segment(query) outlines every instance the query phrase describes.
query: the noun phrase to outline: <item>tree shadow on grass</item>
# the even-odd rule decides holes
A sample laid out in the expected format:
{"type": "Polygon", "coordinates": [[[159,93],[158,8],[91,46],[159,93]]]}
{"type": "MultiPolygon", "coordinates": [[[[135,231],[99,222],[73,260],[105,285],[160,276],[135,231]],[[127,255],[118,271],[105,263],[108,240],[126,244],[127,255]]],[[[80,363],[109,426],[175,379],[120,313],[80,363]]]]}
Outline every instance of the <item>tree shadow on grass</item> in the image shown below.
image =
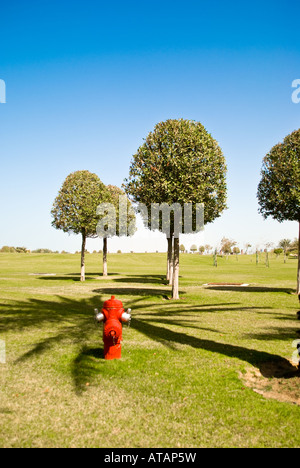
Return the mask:
{"type": "Polygon", "coordinates": [[[265,312],[266,307],[246,306],[241,307],[240,303],[236,302],[234,303],[203,304],[187,305],[181,307],[175,308],[171,306],[173,308],[165,308],[160,306],[159,310],[156,312],[151,312],[147,314],[148,316],[159,317],[163,317],[167,316],[171,317],[177,315],[193,316],[197,316],[201,313],[213,313],[236,312],[247,312],[264,313],[262,312],[257,312],[262,308],[265,312]]]}
{"type": "MultiPolygon", "coordinates": [[[[93,290],[94,293],[118,296],[131,296],[150,297],[154,297],[168,299],[171,294],[170,288],[166,289],[152,288],[143,288],[143,289],[135,287],[131,287],[117,288],[112,285],[111,287],[100,288],[93,290]]],[[[181,290],[180,294],[184,294],[185,292],[181,290]]]]}
{"type": "MultiPolygon", "coordinates": [[[[103,273],[101,272],[89,272],[85,273],[85,276],[103,276],[103,273]]],[[[77,271],[77,273],[68,273],[64,275],[66,276],[75,276],[80,277],[80,273],[79,275],[77,271]]],[[[120,275],[120,273],[114,272],[110,272],[106,275],[109,276],[116,276],[120,275]]]]}
{"type": "Polygon", "coordinates": [[[71,365],[71,372],[76,393],[79,395],[83,392],[87,390],[92,380],[98,376],[101,371],[99,364],[102,361],[104,364],[104,352],[103,347],[95,348],[90,348],[84,345],[81,350],[73,361],[71,365]]]}
{"type": "MultiPolygon", "coordinates": [[[[38,277],[37,279],[45,281],[53,281],[51,282],[58,281],[56,282],[62,281],[77,282],[81,282],[80,277],[80,276],[75,277],[57,276],[53,276],[51,277],[38,277]]],[[[86,277],[85,282],[95,281],[97,278],[95,274],[93,277],[86,277]]]]}
{"type": "MultiPolygon", "coordinates": [[[[168,285],[165,275],[137,275],[123,276],[118,273],[110,273],[104,277],[102,273],[86,273],[85,275],[86,277],[85,282],[99,280],[100,278],[110,280],[114,283],[139,284],[153,284],[168,285]]],[[[80,274],[76,273],[69,273],[64,275],[56,275],[46,276],[42,274],[36,274],[37,279],[42,280],[55,282],[56,281],[69,281],[80,282],[80,274]]],[[[138,288],[136,289],[141,292],[142,290],[138,288]]]]}
{"type": "MultiPolygon", "coordinates": [[[[36,274],[37,278],[37,279],[41,280],[52,281],[68,281],[81,282],[80,278],[80,274],[76,273],[68,273],[68,274],[57,276],[59,275],[45,276],[36,274]]],[[[100,273],[94,272],[96,273],[85,273],[85,281],[93,281],[98,280],[101,276],[101,278],[105,278],[102,273],[100,273]]],[[[108,273],[107,279],[109,279],[109,277],[113,277],[119,275],[119,273],[108,273]]]]}
{"type": "MultiPolygon", "coordinates": [[[[71,361],[69,369],[73,379],[74,388],[77,393],[81,393],[89,382],[104,371],[104,364],[101,331],[97,328],[97,338],[93,317],[94,308],[101,308],[103,303],[107,298],[101,289],[101,295],[82,299],[72,299],[56,295],[55,300],[30,299],[18,302],[7,302],[3,305],[0,317],[0,331],[10,331],[25,332],[33,328],[40,328],[43,332],[34,344],[32,342],[31,348],[16,359],[15,364],[19,364],[30,359],[42,359],[44,353],[51,352],[57,345],[69,347],[70,352],[74,352],[74,346],[78,350],[76,355],[71,361]],[[94,335],[96,347],[89,344],[94,335]]],[[[176,343],[211,352],[217,356],[221,355],[241,360],[259,368],[264,376],[267,363],[277,363],[274,369],[274,377],[280,366],[285,369],[285,375],[291,377],[295,375],[295,370],[288,361],[280,356],[263,351],[197,337],[184,330],[188,329],[192,332],[194,325],[183,317],[210,311],[210,307],[203,304],[202,307],[192,306],[183,309],[178,306],[173,310],[174,315],[180,313],[180,320],[171,317],[172,309],[162,307],[153,319],[147,315],[153,313],[152,309],[157,307],[154,302],[145,303],[145,296],[141,295],[124,303],[124,307],[129,307],[133,309],[134,313],[131,326],[135,330],[151,339],[171,348],[176,352],[176,343]],[[179,331],[170,330],[169,326],[179,326],[179,331]],[[169,314],[169,320],[163,315],[164,311],[169,314]]],[[[221,311],[232,311],[232,303],[223,303],[221,311]]],[[[208,329],[219,334],[220,330],[208,329]]],[[[208,330],[202,322],[203,330],[208,330]]],[[[271,367],[268,365],[269,378],[271,367]]]]}
{"type": "Polygon", "coordinates": [[[269,293],[273,292],[278,293],[295,294],[295,289],[289,288],[281,288],[262,286],[239,286],[221,285],[219,286],[216,285],[212,286],[206,286],[205,289],[213,290],[218,291],[225,291],[244,292],[265,293],[265,292],[269,293]]]}
{"type": "Polygon", "coordinates": [[[133,283],[150,284],[167,284],[168,286],[168,282],[166,279],[166,275],[156,275],[148,274],[150,275],[144,274],[146,275],[126,275],[126,277],[115,278],[113,281],[116,282],[133,283]]]}
{"type": "Polygon", "coordinates": [[[169,329],[150,324],[145,321],[134,319],[132,325],[136,330],[155,340],[164,344],[164,342],[175,343],[191,346],[196,349],[200,349],[226,356],[232,358],[237,358],[249,363],[253,366],[258,367],[262,375],[269,378],[273,377],[277,378],[282,377],[287,378],[300,377],[300,370],[295,368],[288,360],[281,357],[264,351],[260,351],[226,343],[222,343],[212,340],[203,339],[196,337],[173,331],[169,329]]]}

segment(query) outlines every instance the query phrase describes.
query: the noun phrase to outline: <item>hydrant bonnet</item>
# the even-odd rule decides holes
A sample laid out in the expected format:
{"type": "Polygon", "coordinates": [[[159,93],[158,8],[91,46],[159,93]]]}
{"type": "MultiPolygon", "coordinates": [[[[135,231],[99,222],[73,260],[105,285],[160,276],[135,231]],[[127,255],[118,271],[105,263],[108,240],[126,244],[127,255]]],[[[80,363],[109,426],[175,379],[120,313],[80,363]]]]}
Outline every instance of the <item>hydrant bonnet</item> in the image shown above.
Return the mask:
{"type": "Polygon", "coordinates": [[[111,296],[111,299],[108,300],[104,302],[103,307],[103,309],[108,309],[115,308],[117,309],[122,308],[123,310],[123,306],[122,302],[116,299],[115,300],[115,296],[111,296]]]}

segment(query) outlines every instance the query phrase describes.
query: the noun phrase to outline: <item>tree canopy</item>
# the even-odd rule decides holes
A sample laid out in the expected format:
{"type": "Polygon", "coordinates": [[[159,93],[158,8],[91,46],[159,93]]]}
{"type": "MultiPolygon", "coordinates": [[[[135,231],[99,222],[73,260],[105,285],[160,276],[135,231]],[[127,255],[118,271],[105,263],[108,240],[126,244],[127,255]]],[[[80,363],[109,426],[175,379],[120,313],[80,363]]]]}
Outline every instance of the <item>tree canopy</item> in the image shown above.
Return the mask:
{"type": "Polygon", "coordinates": [[[86,171],[77,171],[69,175],[64,182],[56,198],[51,212],[53,219],[52,224],[56,229],[60,229],[67,233],[80,234],[84,231],[87,237],[96,237],[96,227],[99,219],[96,214],[97,208],[99,204],[109,200],[109,194],[106,188],[97,175],[86,171]]]}
{"type": "Polygon", "coordinates": [[[51,213],[53,219],[52,226],[65,232],[71,234],[82,234],[81,275],[81,281],[85,281],[85,264],[84,262],[85,254],[86,238],[97,237],[96,230],[97,223],[99,219],[96,213],[98,205],[103,202],[109,201],[110,197],[105,185],[101,181],[97,175],[85,170],[83,171],[77,171],[69,175],[64,182],[55,200],[51,213]]]}
{"type": "Polygon", "coordinates": [[[200,122],[180,119],[181,120],[169,120],[157,124],[152,132],[150,132],[144,142],[133,157],[128,179],[125,179],[124,187],[126,192],[135,202],[145,204],[149,209],[152,203],[166,203],[170,205],[177,203],[182,207],[187,203],[204,203],[204,216],[205,224],[213,222],[222,212],[226,207],[227,192],[226,185],[226,177],[227,169],[225,159],[218,144],[200,122]]]}
{"type": "Polygon", "coordinates": [[[258,187],[257,197],[260,206],[259,211],[266,218],[270,216],[280,222],[287,221],[300,221],[300,128],[286,137],[283,142],[274,146],[264,158],[261,174],[261,180],[258,187]]]}
{"type": "Polygon", "coordinates": [[[231,254],[232,250],[232,248],[236,245],[236,241],[224,237],[221,241],[221,252],[226,255],[227,255],[231,254]]]}

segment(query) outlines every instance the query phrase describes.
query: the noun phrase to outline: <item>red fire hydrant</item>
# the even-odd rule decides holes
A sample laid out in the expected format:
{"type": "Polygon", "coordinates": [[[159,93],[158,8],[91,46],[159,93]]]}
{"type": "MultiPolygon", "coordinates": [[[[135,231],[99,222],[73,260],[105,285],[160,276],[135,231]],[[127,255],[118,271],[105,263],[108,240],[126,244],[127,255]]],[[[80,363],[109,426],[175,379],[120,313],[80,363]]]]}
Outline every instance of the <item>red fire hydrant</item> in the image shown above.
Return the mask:
{"type": "Polygon", "coordinates": [[[116,299],[112,295],[110,300],[105,301],[101,313],[98,313],[98,310],[95,310],[96,314],[96,322],[103,322],[104,357],[108,360],[117,359],[121,358],[122,325],[122,322],[130,322],[131,318],[131,308],[125,313],[122,302],[116,299]]]}

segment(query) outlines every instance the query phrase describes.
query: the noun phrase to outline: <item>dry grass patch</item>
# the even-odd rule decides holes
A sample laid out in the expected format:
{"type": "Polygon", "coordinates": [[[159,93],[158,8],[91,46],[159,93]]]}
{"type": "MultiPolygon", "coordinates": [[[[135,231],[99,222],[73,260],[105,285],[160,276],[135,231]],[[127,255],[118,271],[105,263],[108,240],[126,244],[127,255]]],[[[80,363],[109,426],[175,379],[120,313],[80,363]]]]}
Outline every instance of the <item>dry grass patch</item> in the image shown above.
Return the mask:
{"type": "Polygon", "coordinates": [[[247,387],[251,388],[257,393],[262,395],[266,398],[273,399],[282,402],[292,403],[300,406],[300,369],[288,361],[280,361],[278,362],[269,362],[261,365],[260,369],[254,368],[248,368],[245,374],[240,374],[241,379],[247,387]]]}

